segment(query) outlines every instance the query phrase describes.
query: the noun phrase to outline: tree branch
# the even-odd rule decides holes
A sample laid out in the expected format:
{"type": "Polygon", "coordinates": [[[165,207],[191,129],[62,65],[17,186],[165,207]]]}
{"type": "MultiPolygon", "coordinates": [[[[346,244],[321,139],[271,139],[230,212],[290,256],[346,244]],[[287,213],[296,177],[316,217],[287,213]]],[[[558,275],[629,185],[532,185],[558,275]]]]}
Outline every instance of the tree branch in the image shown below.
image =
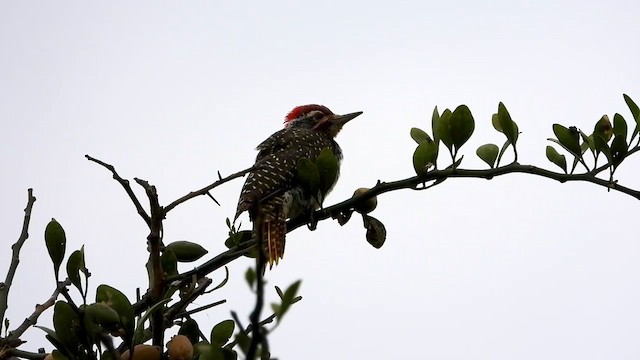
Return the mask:
{"type": "Polygon", "coordinates": [[[199,190],[190,192],[182,197],[174,201],[164,208],[165,214],[172,210],[177,206],[195,197],[205,195],[209,195],[210,197],[209,191],[227,182],[237,178],[243,176],[254,169],[253,167],[237,172],[225,178],[221,177],[219,171],[218,174],[219,180],[199,190]]]}
{"type": "Polygon", "coordinates": [[[30,316],[26,318],[20,326],[14,330],[10,331],[7,340],[16,340],[31,326],[37,324],[37,320],[42,313],[49,308],[54,305],[56,300],[63,289],[72,284],[68,277],[64,282],[60,282],[50,297],[42,304],[37,304],[34,312],[30,316]]]}
{"type": "Polygon", "coordinates": [[[5,313],[8,307],[8,296],[17,268],[20,261],[19,256],[21,248],[29,236],[28,232],[32,209],[36,199],[33,195],[33,189],[29,188],[28,191],[28,197],[27,204],[24,210],[25,214],[23,220],[23,226],[19,237],[16,243],[12,245],[12,254],[11,263],[9,267],[7,275],[4,282],[0,284],[0,318],[1,324],[3,324],[5,313]]]}
{"type": "MultiPolygon", "coordinates": [[[[610,181],[598,178],[588,173],[580,174],[569,174],[559,173],[536,167],[532,165],[522,165],[514,162],[508,165],[492,169],[479,170],[461,169],[455,169],[433,170],[428,172],[423,176],[416,176],[391,182],[380,182],[367,192],[326,208],[314,212],[314,219],[318,221],[337,216],[343,211],[350,209],[356,204],[383,193],[403,189],[421,190],[419,185],[430,181],[440,181],[451,178],[474,178],[491,179],[498,176],[515,173],[527,173],[555,180],[562,183],[574,181],[584,181],[626,194],[640,200],[640,192],[610,181]]],[[[304,216],[288,220],[287,225],[287,233],[307,223],[308,219],[304,216]]]]}
{"type": "MultiPolygon", "coordinates": [[[[160,206],[156,187],[151,185],[147,181],[137,178],[133,178],[137,183],[144,188],[150,203],[151,218],[150,219],[150,232],[147,238],[149,246],[149,254],[148,267],[152,302],[156,303],[162,300],[165,290],[164,273],[161,262],[160,255],[162,243],[162,222],[164,218],[164,212],[161,206],[160,206]]],[[[153,345],[158,346],[163,346],[164,325],[163,316],[164,312],[156,311],[151,315],[151,324],[153,345]]]]}
{"type": "Polygon", "coordinates": [[[213,281],[208,278],[202,278],[197,281],[198,286],[193,288],[190,292],[182,297],[180,301],[170,307],[166,310],[164,315],[167,322],[168,323],[179,317],[179,313],[184,313],[187,306],[194,301],[205,292],[208,286],[210,286],[213,281]]]}
{"type": "Polygon", "coordinates": [[[129,180],[123,178],[118,174],[113,166],[91,156],[85,155],[88,160],[96,163],[104,167],[112,173],[114,179],[119,182],[131,199],[135,206],[138,213],[142,218],[145,222],[150,229],[151,227],[151,219],[142,206],[140,202],[133,191],[130,185],[129,180]]]}

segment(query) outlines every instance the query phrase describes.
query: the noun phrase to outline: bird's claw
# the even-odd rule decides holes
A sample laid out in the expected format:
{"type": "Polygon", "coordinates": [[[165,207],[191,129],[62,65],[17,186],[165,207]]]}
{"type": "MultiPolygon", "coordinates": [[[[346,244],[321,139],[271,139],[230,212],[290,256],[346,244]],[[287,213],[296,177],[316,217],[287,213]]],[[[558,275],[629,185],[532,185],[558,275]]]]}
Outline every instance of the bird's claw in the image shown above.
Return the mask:
{"type": "Polygon", "coordinates": [[[307,224],[308,229],[311,231],[312,231],[316,230],[318,221],[315,218],[313,210],[309,215],[309,221],[307,224]]]}

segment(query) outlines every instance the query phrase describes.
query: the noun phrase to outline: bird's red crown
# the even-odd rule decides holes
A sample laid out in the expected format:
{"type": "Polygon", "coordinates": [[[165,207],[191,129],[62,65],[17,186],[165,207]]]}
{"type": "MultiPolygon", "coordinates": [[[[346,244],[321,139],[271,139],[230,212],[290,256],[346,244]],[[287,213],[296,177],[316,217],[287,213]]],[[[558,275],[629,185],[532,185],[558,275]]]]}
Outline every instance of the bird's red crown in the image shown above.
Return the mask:
{"type": "Polygon", "coordinates": [[[285,124],[289,123],[299,118],[304,114],[308,113],[312,111],[320,111],[328,115],[333,114],[331,110],[326,107],[322,105],[312,104],[304,105],[295,107],[294,109],[289,112],[285,118],[285,124]]]}

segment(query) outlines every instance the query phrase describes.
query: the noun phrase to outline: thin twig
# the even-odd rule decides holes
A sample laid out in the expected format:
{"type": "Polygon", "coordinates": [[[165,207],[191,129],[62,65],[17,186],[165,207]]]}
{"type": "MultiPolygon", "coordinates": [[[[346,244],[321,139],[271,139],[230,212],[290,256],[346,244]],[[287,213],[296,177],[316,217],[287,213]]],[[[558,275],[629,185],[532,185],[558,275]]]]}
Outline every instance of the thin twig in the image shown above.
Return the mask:
{"type": "Polygon", "coordinates": [[[176,318],[182,317],[178,313],[183,313],[187,306],[195,300],[205,292],[208,286],[214,281],[209,278],[203,278],[198,281],[198,286],[194,288],[185,296],[178,302],[170,307],[166,310],[164,315],[167,321],[167,322],[171,322],[176,318]]]}
{"type": "Polygon", "coordinates": [[[35,311],[28,317],[23,321],[21,325],[14,330],[10,331],[7,340],[17,339],[31,326],[35,325],[40,315],[46,310],[55,304],[55,302],[63,289],[71,285],[71,282],[68,278],[64,281],[59,283],[57,287],[49,298],[43,303],[35,305],[35,311]]]}
{"type": "Polygon", "coordinates": [[[104,167],[112,173],[114,179],[119,182],[129,196],[133,203],[138,213],[144,220],[148,227],[151,227],[151,219],[150,217],[142,206],[139,200],[136,196],[131,187],[129,180],[123,178],[118,174],[113,166],[91,156],[85,155],[88,160],[96,163],[104,167]]]}
{"type": "Polygon", "coordinates": [[[194,314],[211,308],[226,303],[226,299],[224,299],[197,308],[184,312],[180,313],[175,316],[175,318],[179,318],[193,315],[194,314]]]}
{"type": "Polygon", "coordinates": [[[27,204],[24,210],[25,214],[23,220],[23,226],[19,237],[16,243],[12,245],[12,256],[10,265],[4,283],[0,283],[0,322],[4,324],[4,319],[5,313],[8,307],[8,296],[19,262],[19,256],[21,248],[29,236],[28,232],[32,210],[36,199],[33,195],[33,189],[29,188],[28,191],[28,197],[27,204]]]}
{"type": "Polygon", "coordinates": [[[238,178],[243,176],[254,169],[253,167],[237,172],[224,178],[220,178],[220,173],[218,172],[219,179],[213,183],[199,190],[190,192],[182,197],[174,201],[165,207],[165,213],[167,213],[173,209],[177,206],[195,197],[204,195],[208,195],[215,201],[211,195],[207,193],[216,187],[234,179],[238,178]]]}
{"type": "MultiPolygon", "coordinates": [[[[259,327],[272,323],[275,319],[277,315],[274,312],[273,314],[263,320],[259,323],[259,327]]],[[[226,346],[225,344],[225,348],[231,349],[238,344],[238,337],[228,344],[226,346]]],[[[247,335],[252,332],[254,326],[250,324],[246,329],[240,331],[246,335],[247,335]]],[[[238,322],[238,326],[242,326],[236,319],[236,322],[238,322]]],[[[236,313],[232,312],[232,316],[236,313]]]]}

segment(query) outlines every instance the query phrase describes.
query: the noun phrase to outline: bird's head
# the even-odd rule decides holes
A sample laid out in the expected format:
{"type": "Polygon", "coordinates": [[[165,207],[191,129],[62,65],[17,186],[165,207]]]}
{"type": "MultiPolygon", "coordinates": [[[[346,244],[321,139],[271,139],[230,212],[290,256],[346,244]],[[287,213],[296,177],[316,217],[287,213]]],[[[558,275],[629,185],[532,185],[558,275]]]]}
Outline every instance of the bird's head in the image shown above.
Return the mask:
{"type": "Polygon", "coordinates": [[[334,138],[345,124],[349,121],[363,113],[361,111],[342,115],[335,114],[325,106],[314,104],[298,106],[289,112],[285,118],[285,128],[292,127],[298,127],[309,128],[313,130],[323,132],[334,138]]]}

